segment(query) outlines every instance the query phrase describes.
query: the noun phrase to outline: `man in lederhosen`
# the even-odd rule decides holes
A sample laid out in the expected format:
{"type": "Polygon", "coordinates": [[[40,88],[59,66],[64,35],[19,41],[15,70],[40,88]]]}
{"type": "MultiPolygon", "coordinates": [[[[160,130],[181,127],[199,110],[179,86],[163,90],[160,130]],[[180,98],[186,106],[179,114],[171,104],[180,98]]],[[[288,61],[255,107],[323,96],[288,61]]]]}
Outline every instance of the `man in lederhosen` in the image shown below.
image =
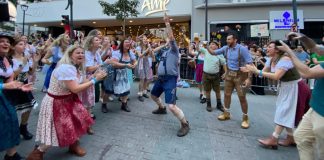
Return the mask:
{"type": "Polygon", "coordinates": [[[242,128],[245,129],[249,128],[248,108],[248,104],[246,98],[246,93],[244,92],[244,88],[249,87],[251,83],[250,77],[251,77],[250,73],[241,72],[239,68],[252,63],[252,58],[247,48],[244,47],[237,43],[237,33],[229,33],[227,37],[227,45],[221,48],[216,50],[212,50],[207,46],[208,50],[211,54],[220,55],[224,55],[226,59],[227,69],[227,73],[225,74],[224,103],[224,112],[218,116],[218,120],[225,121],[230,119],[230,112],[229,107],[230,109],[231,99],[232,93],[235,87],[237,92],[241,106],[242,111],[243,113],[243,117],[241,125],[242,128]]]}

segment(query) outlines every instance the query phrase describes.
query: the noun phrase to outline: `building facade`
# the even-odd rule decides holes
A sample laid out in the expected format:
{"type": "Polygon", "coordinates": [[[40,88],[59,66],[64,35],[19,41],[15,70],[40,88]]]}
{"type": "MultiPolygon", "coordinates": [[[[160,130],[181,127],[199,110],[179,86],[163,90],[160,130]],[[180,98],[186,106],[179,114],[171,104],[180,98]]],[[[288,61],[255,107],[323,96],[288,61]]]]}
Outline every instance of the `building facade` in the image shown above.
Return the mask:
{"type": "MultiPolygon", "coordinates": [[[[140,4],[138,10],[141,14],[137,17],[132,17],[127,20],[127,26],[126,33],[134,35],[138,35],[148,30],[157,36],[159,32],[163,33],[163,15],[166,11],[173,19],[172,24],[177,37],[181,36],[183,33],[192,39],[194,35],[199,35],[201,39],[214,39],[219,40],[224,38],[223,34],[225,25],[238,32],[242,41],[248,41],[265,42],[270,39],[285,39],[285,34],[289,32],[289,27],[292,23],[292,0],[208,0],[208,21],[207,23],[208,33],[207,37],[205,34],[205,0],[139,0],[140,4]]],[[[116,34],[121,31],[121,22],[115,20],[115,17],[104,15],[102,9],[97,0],[74,0],[74,26],[79,30],[88,30],[94,28],[98,28],[107,34],[116,34]]],[[[61,25],[61,15],[69,15],[69,10],[65,10],[67,4],[67,0],[56,0],[48,1],[44,2],[29,3],[29,8],[26,13],[26,25],[54,28],[63,28],[61,25]]],[[[324,16],[323,12],[324,4],[324,0],[297,0],[298,4],[298,15],[300,31],[319,41],[324,34],[324,16]]],[[[17,23],[22,23],[22,11],[18,5],[17,23]]],[[[109,0],[110,4],[117,0],[109,0]]]]}
{"type": "MultiPolygon", "coordinates": [[[[211,36],[207,35],[209,39],[214,39],[223,38],[221,33],[224,31],[224,26],[229,26],[232,30],[236,30],[242,40],[262,41],[265,39],[284,39],[287,32],[289,32],[289,28],[292,23],[293,16],[292,11],[292,0],[208,0],[208,32],[211,36]],[[275,20],[277,22],[288,22],[283,26],[276,28],[271,28],[271,26],[280,24],[274,24],[275,20]],[[283,14],[289,14],[285,17],[283,14]],[[274,16],[274,20],[270,18],[274,16]],[[265,33],[264,35],[260,33],[265,33]]],[[[304,25],[300,31],[319,41],[324,34],[324,0],[297,0],[298,13],[304,14],[298,16],[301,23],[300,26],[304,25]]],[[[204,30],[205,19],[200,17],[205,17],[205,5],[204,1],[198,1],[193,1],[192,12],[192,18],[191,16],[192,23],[191,30],[193,34],[196,33],[202,34],[204,38],[205,28],[204,30]]]]}

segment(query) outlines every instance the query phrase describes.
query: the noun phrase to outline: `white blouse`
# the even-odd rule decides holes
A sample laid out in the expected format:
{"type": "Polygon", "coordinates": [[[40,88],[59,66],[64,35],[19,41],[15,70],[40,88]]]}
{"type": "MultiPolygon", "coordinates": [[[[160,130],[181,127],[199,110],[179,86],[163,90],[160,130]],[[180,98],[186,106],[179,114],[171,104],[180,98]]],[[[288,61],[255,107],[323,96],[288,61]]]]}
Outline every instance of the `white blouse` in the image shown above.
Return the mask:
{"type": "Polygon", "coordinates": [[[68,64],[63,64],[59,66],[58,65],[58,69],[57,67],[53,72],[53,77],[54,75],[57,79],[57,80],[61,81],[70,80],[76,80],[80,83],[82,83],[84,79],[84,76],[82,75],[78,78],[77,74],[77,70],[75,66],[68,64]]]}

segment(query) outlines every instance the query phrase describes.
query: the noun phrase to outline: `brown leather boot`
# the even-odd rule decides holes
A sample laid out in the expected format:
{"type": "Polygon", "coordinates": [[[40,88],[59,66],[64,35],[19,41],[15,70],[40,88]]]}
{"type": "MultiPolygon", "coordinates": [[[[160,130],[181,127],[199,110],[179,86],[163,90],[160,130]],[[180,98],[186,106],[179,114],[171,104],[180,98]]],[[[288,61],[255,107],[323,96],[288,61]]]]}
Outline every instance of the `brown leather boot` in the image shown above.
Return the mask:
{"type": "Polygon", "coordinates": [[[282,140],[279,140],[278,144],[282,146],[288,147],[289,146],[296,146],[296,144],[294,140],[294,137],[290,135],[287,135],[286,139],[282,140]]]}
{"type": "Polygon", "coordinates": [[[246,129],[250,128],[249,127],[249,119],[248,115],[243,115],[241,126],[241,128],[246,129]]]}
{"type": "Polygon", "coordinates": [[[80,147],[82,146],[79,145],[79,141],[76,141],[75,143],[69,146],[69,152],[76,155],[80,157],[82,157],[86,155],[86,150],[80,147]]]}
{"type": "Polygon", "coordinates": [[[181,127],[178,132],[177,135],[178,137],[182,137],[188,134],[188,133],[190,129],[188,120],[186,123],[181,123],[181,127]]]}
{"type": "Polygon", "coordinates": [[[275,138],[275,137],[271,135],[269,138],[263,139],[258,139],[259,142],[263,147],[268,148],[274,149],[277,150],[278,148],[278,138],[275,138]]]}
{"type": "Polygon", "coordinates": [[[217,120],[223,121],[230,120],[231,117],[229,112],[225,110],[223,113],[220,113],[222,114],[217,117],[219,119],[217,120]]]}
{"type": "Polygon", "coordinates": [[[44,152],[42,152],[36,148],[28,155],[28,156],[26,160],[43,160],[43,158],[44,152]]]}

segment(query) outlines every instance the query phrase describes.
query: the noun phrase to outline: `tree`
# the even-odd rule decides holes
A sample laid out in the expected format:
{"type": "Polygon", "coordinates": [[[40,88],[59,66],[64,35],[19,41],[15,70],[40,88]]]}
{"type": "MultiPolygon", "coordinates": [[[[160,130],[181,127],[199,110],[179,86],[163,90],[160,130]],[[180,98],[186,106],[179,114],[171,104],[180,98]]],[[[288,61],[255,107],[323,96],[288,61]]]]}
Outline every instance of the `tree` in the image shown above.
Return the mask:
{"type": "Polygon", "coordinates": [[[109,16],[116,16],[116,19],[122,21],[123,21],[123,34],[125,38],[125,33],[126,19],[129,17],[137,17],[139,13],[137,10],[139,3],[139,1],[137,0],[116,0],[118,1],[112,4],[109,3],[104,1],[105,0],[99,0],[99,4],[101,5],[103,9],[103,13],[109,16]]]}

